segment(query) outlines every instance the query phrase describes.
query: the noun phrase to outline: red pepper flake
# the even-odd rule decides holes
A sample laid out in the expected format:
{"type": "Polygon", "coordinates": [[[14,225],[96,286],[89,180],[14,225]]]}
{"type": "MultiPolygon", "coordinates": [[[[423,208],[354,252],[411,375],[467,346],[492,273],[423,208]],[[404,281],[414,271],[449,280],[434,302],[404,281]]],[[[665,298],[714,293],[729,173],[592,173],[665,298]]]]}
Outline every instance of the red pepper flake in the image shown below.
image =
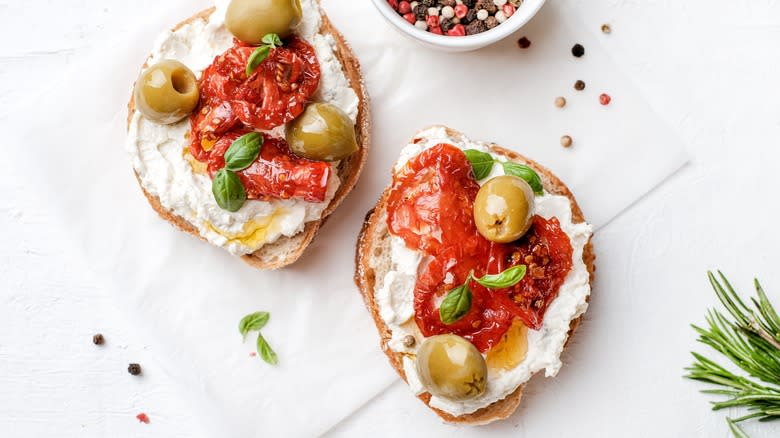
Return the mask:
{"type": "Polygon", "coordinates": [[[143,413],[139,413],[136,417],[141,423],[148,424],[150,423],[150,420],[147,414],[143,413]]]}
{"type": "Polygon", "coordinates": [[[605,106],[610,104],[611,100],[611,96],[605,93],[602,93],[599,98],[600,103],[605,106]]]}

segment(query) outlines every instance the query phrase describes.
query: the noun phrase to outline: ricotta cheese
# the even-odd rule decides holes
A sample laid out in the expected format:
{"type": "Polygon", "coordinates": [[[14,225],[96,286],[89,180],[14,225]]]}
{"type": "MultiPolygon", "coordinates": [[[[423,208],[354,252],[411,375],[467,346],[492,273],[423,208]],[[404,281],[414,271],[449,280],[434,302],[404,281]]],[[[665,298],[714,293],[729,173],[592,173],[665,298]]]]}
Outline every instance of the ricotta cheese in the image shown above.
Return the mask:
{"type": "MultiPolygon", "coordinates": [[[[548,308],[540,331],[528,330],[528,348],[526,358],[512,370],[500,370],[489,368],[486,392],[478,397],[463,401],[459,401],[433,396],[430,401],[431,406],[456,416],[472,413],[508,396],[538,372],[544,370],[546,377],[556,376],[562,366],[560,357],[567,339],[571,321],[582,315],[588,307],[587,299],[590,294],[590,275],[582,257],[584,248],[593,233],[593,227],[586,223],[573,224],[571,203],[567,197],[547,193],[536,198],[534,213],[548,219],[554,217],[558,218],[562,229],[570,239],[573,249],[573,265],[559,291],[558,295],[548,308]]],[[[407,247],[401,237],[391,236],[391,267],[376,290],[375,295],[382,319],[393,333],[388,345],[393,351],[404,353],[403,366],[410,387],[416,395],[425,391],[417,374],[414,355],[421,342],[410,348],[404,346],[403,338],[410,335],[421,337],[412,319],[414,315],[413,302],[414,288],[421,259],[421,254],[407,247]]],[[[405,147],[395,168],[400,169],[411,158],[428,148],[441,143],[448,143],[463,149],[476,149],[490,153],[487,143],[474,142],[465,138],[451,138],[444,128],[434,127],[417,135],[418,142],[405,147]]],[[[494,166],[491,174],[480,182],[480,185],[492,178],[503,174],[503,166],[494,166]]],[[[509,158],[498,154],[490,154],[501,163],[509,158]]]]}
{"type": "MultiPolygon", "coordinates": [[[[132,116],[126,145],[141,184],[148,193],[159,198],[163,207],[191,223],[205,239],[237,255],[249,254],[284,236],[291,237],[301,232],[307,222],[319,220],[340,186],[335,162],[324,202],[314,203],[296,200],[247,201],[239,212],[231,213],[218,207],[211,191],[211,180],[207,174],[195,170],[186,153],[190,128],[188,119],[173,125],[160,125],[147,120],[137,110],[132,116]]],[[[172,32],[165,32],[157,39],[148,64],[152,65],[164,59],[175,59],[186,65],[199,77],[217,56],[232,47],[232,36],[224,25],[225,15],[229,0],[216,0],[216,10],[208,20],[197,19],[172,32]]],[[[333,36],[320,33],[321,19],[319,6],[316,0],[300,0],[304,15],[295,32],[313,46],[321,67],[320,86],[313,100],[334,104],[343,110],[356,123],[360,100],[350,84],[335,53],[336,42],[333,36]]],[[[278,127],[269,133],[277,137],[282,136],[284,127],[278,127]]]]}

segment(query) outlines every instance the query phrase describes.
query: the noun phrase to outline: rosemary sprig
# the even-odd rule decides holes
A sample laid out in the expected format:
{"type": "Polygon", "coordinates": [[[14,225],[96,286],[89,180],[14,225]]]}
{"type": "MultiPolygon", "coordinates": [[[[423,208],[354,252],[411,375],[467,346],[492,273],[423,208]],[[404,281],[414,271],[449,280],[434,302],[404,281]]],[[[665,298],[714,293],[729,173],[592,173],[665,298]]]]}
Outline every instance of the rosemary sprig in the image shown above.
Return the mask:
{"type": "Polygon", "coordinates": [[[738,418],[727,418],[728,425],[735,438],[746,438],[747,434],[736,424],[754,418],[764,422],[780,418],[780,318],[771,304],[759,282],[755,280],[756,297],[750,297],[755,309],[748,307],[719,270],[718,277],[708,271],[709,280],[717,296],[732,319],[728,319],[721,311],[711,309],[706,317],[707,329],[692,324],[693,329],[699,334],[698,341],[716,350],[748,375],[737,375],[699,353],[691,352],[695,360],[685,377],[718,385],[718,389],[702,390],[703,393],[725,396],[725,400],[712,403],[713,410],[735,407],[745,408],[748,413],[738,418]]]}

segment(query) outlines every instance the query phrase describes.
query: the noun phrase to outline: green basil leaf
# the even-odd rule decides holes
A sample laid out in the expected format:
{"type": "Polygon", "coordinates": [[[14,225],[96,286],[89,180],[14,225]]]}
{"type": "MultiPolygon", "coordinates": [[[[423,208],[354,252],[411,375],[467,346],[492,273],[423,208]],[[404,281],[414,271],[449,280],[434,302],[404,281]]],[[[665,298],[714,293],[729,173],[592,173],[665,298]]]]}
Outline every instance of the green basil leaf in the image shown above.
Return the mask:
{"type": "Polygon", "coordinates": [[[268,57],[270,53],[271,47],[267,45],[261,45],[251,54],[247,62],[246,73],[247,77],[251,76],[264,60],[268,57]]]}
{"type": "Polygon", "coordinates": [[[262,39],[262,42],[267,45],[271,46],[273,48],[282,46],[283,44],[278,34],[274,33],[268,33],[270,34],[266,34],[262,39]]]}
{"type": "Polygon", "coordinates": [[[269,364],[274,365],[278,364],[278,358],[276,354],[262,335],[263,334],[259,334],[257,342],[257,349],[258,353],[263,360],[269,364]]]}
{"type": "Polygon", "coordinates": [[[214,176],[212,184],[212,191],[217,203],[221,208],[230,212],[236,212],[242,207],[247,198],[245,190],[237,174],[231,171],[224,169],[220,169],[214,176]]]}
{"type": "Polygon", "coordinates": [[[493,289],[500,289],[512,287],[518,283],[524,278],[527,269],[525,265],[519,265],[508,269],[499,274],[491,275],[486,275],[481,278],[475,279],[482,286],[493,289]]]}
{"type": "Polygon", "coordinates": [[[463,151],[472,166],[476,181],[484,179],[490,174],[494,164],[494,158],[488,153],[473,149],[469,149],[463,151]]]}
{"type": "Polygon", "coordinates": [[[243,170],[250,166],[258,157],[264,141],[263,136],[255,131],[242,136],[233,142],[224,155],[226,169],[232,171],[238,171],[243,170]]]}
{"type": "Polygon", "coordinates": [[[519,177],[525,180],[531,187],[536,195],[544,195],[543,186],[539,175],[532,169],[528,166],[509,161],[502,163],[505,174],[519,177]]]}
{"type": "Polygon", "coordinates": [[[450,291],[440,305],[440,318],[444,324],[452,324],[464,317],[470,310],[472,302],[472,293],[469,287],[470,277],[464,284],[450,291]]]}
{"type": "Polygon", "coordinates": [[[268,322],[270,318],[270,314],[267,312],[256,312],[251,314],[244,317],[240,322],[239,326],[239,330],[242,335],[245,339],[247,335],[250,331],[258,331],[264,327],[268,322]]]}

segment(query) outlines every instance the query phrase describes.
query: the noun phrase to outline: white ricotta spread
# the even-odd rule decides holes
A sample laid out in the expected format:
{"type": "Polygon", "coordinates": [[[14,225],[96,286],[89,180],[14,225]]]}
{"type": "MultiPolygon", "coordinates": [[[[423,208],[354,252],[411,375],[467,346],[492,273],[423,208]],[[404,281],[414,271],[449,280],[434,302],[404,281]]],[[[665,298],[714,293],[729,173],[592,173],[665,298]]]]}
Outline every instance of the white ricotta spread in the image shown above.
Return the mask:
{"type": "MultiPolygon", "coordinates": [[[[188,119],[173,125],[160,125],[147,120],[137,110],[132,117],[126,145],[142,185],[151,195],[158,196],[163,207],[193,224],[205,239],[238,255],[251,253],[283,236],[292,237],[303,230],[305,223],[318,220],[334,196],[340,184],[335,163],[324,202],[314,203],[296,200],[247,201],[239,212],[231,213],[218,207],[211,191],[211,180],[206,174],[195,172],[184,154],[188,145],[189,123],[188,119]]],[[[216,0],[216,10],[208,20],[198,19],[175,31],[162,34],[156,42],[148,64],[152,65],[164,59],[175,59],[186,65],[199,77],[217,56],[232,47],[232,36],[224,25],[225,15],[229,0],[216,0]]],[[[335,104],[341,108],[356,123],[360,100],[350,84],[335,53],[336,42],[333,36],[319,33],[321,22],[320,9],[316,0],[301,0],[303,18],[296,31],[297,35],[305,39],[314,47],[321,69],[320,86],[313,100],[335,104]]],[[[283,127],[272,130],[272,135],[281,136],[283,127]]]]}
{"type": "MultiPolygon", "coordinates": [[[[560,289],[557,297],[547,309],[541,330],[528,330],[528,348],[526,358],[512,370],[489,369],[486,392],[478,397],[463,401],[457,401],[435,396],[431,398],[430,405],[455,416],[465,415],[476,411],[508,396],[519,386],[526,382],[537,372],[544,370],[547,377],[556,376],[562,365],[560,357],[567,339],[571,321],[582,315],[587,310],[587,299],[590,293],[589,272],[583,260],[583,250],[593,232],[592,226],[586,223],[573,224],[571,204],[567,197],[547,193],[536,198],[534,213],[546,218],[556,217],[560,221],[562,229],[570,238],[573,249],[573,266],[560,289]]],[[[391,269],[377,287],[375,295],[381,316],[393,334],[388,346],[394,351],[409,354],[402,360],[409,385],[416,395],[425,391],[416,370],[414,355],[422,340],[414,322],[408,323],[414,315],[413,296],[421,254],[406,247],[401,237],[391,236],[391,269]],[[418,341],[413,348],[404,347],[403,339],[408,335],[416,336],[418,341]]],[[[476,149],[489,152],[487,144],[448,136],[444,128],[434,127],[417,135],[418,143],[405,146],[395,169],[400,169],[408,160],[428,148],[441,143],[448,143],[463,149],[476,149]]],[[[491,174],[479,183],[503,174],[503,167],[495,165],[491,174]]],[[[491,153],[498,161],[506,161],[507,157],[491,153]]]]}

